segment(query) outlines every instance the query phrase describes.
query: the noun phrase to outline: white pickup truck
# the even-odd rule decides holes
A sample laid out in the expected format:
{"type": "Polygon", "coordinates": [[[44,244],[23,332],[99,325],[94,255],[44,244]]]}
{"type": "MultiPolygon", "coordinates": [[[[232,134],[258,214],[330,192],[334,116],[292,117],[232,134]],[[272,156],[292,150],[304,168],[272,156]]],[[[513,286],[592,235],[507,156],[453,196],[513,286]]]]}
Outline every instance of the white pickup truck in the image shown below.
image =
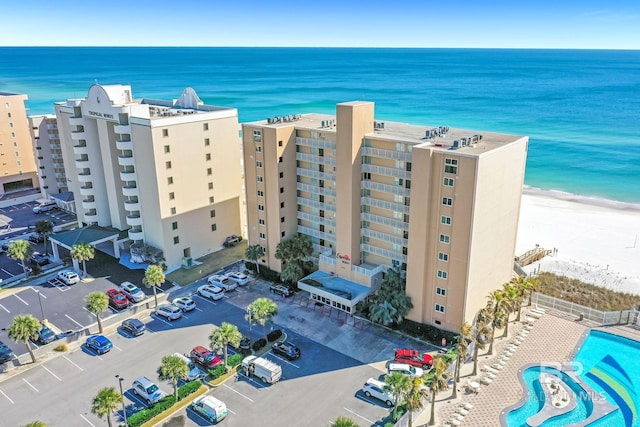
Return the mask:
{"type": "Polygon", "coordinates": [[[282,370],[280,366],[266,359],[251,355],[242,360],[242,367],[246,376],[254,376],[260,379],[267,384],[274,384],[282,377],[282,370]]]}

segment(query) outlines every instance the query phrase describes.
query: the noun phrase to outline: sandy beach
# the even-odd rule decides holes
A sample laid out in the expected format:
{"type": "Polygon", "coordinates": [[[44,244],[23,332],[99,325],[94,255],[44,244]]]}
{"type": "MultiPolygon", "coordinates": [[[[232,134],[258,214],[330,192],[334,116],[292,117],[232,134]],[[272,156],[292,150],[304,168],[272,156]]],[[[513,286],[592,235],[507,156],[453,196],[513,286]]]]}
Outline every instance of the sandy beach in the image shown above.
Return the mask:
{"type": "Polygon", "coordinates": [[[557,249],[556,256],[549,256],[525,268],[526,271],[546,271],[561,274],[611,289],[640,295],[640,205],[577,196],[562,192],[525,188],[522,200],[519,229],[516,247],[516,255],[520,255],[533,248],[537,244],[546,249],[557,249]]]}

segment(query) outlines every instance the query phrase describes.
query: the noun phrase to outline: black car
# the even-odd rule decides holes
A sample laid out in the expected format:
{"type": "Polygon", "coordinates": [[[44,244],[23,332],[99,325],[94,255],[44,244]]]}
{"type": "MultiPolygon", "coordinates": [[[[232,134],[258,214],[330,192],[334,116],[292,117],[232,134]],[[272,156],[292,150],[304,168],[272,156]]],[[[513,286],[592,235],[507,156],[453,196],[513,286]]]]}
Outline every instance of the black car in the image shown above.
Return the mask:
{"type": "Polygon", "coordinates": [[[230,344],[237,351],[243,353],[247,353],[251,351],[251,340],[247,337],[243,337],[240,342],[238,346],[236,347],[230,344]]]}
{"type": "Polygon", "coordinates": [[[50,260],[47,256],[38,252],[34,252],[31,256],[31,261],[39,265],[39,266],[43,266],[49,264],[50,260]]]}
{"type": "Polygon", "coordinates": [[[297,346],[290,342],[276,342],[272,347],[273,353],[280,355],[290,360],[298,359],[301,355],[300,349],[297,346]]]}
{"type": "Polygon", "coordinates": [[[44,236],[40,234],[36,233],[31,233],[28,238],[28,240],[34,243],[43,243],[44,241],[44,236]]]}
{"type": "Polygon", "coordinates": [[[132,318],[134,319],[129,319],[122,321],[121,328],[128,333],[133,336],[138,336],[143,334],[146,330],[146,326],[143,322],[138,319],[132,318]]]}
{"type": "Polygon", "coordinates": [[[13,359],[14,355],[12,351],[7,345],[0,341],[0,364],[3,364],[13,359]]]}

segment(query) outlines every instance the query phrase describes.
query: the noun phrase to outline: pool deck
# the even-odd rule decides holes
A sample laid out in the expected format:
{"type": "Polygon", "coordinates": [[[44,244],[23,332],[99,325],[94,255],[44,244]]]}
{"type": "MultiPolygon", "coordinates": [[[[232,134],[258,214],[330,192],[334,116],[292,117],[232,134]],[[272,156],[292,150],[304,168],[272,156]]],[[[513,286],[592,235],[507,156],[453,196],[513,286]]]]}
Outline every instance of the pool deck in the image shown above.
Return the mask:
{"type": "MultiPolygon", "coordinates": [[[[478,362],[478,375],[472,377],[473,362],[463,365],[457,399],[451,399],[451,389],[441,393],[436,397],[436,426],[445,426],[463,402],[473,405],[462,418],[458,418],[459,423],[454,425],[483,427],[500,426],[500,414],[506,408],[517,403],[523,394],[523,390],[518,379],[518,370],[528,364],[535,363],[556,364],[573,359],[576,345],[591,328],[599,326],[583,322],[577,322],[574,317],[548,311],[533,322],[533,326],[517,348],[489,384],[482,384],[478,393],[467,393],[467,381],[479,381],[484,375],[483,366],[489,366],[497,362],[499,357],[519,333],[525,329],[525,324],[521,322],[509,324],[509,338],[495,338],[493,356],[482,355],[487,352],[481,350],[478,362]]],[[[608,327],[619,334],[640,339],[640,332],[626,327],[608,327]]],[[[430,418],[430,405],[413,421],[415,426],[427,425],[430,418]]],[[[523,308],[522,320],[527,319],[528,308],[523,308]]],[[[503,331],[497,331],[497,336],[501,335],[503,331]]]]}

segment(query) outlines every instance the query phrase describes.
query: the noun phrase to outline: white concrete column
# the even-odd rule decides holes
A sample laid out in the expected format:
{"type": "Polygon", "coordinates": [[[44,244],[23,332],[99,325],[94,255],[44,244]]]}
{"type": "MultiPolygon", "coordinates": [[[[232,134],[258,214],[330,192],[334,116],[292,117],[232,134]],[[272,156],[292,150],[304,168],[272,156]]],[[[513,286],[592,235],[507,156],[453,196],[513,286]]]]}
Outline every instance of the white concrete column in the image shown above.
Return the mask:
{"type": "Polygon", "coordinates": [[[52,241],[50,241],[52,246],[53,258],[54,261],[60,261],[59,254],[58,245],[56,242],[52,241]]]}
{"type": "Polygon", "coordinates": [[[114,254],[116,259],[119,259],[120,257],[120,253],[119,246],[116,238],[115,240],[114,238],[113,242],[114,254]]]}

